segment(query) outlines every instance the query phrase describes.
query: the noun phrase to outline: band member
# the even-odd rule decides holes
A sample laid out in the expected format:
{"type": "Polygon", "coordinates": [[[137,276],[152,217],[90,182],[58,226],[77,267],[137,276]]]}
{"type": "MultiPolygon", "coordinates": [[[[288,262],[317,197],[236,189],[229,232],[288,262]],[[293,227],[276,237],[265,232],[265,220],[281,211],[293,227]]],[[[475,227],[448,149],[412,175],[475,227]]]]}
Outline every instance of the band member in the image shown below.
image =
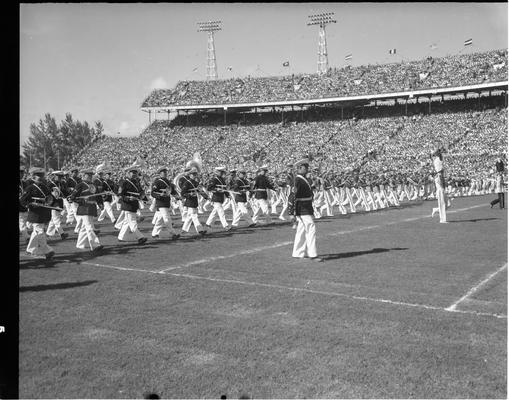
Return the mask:
{"type": "MultiPolygon", "coordinates": [[[[187,209],[186,218],[182,227],[182,231],[188,233],[192,222],[197,233],[203,235],[207,232],[200,223],[198,216],[198,193],[200,192],[199,183],[197,180],[197,169],[193,167],[188,171],[187,176],[183,181],[181,188],[181,194],[184,199],[184,205],[187,209]]],[[[208,197],[205,193],[202,192],[203,197],[208,197]]]]}
{"type": "MultiPolygon", "coordinates": [[[[68,198],[72,193],[76,187],[81,181],[81,179],[78,174],[78,168],[73,167],[70,171],[71,175],[66,181],[66,185],[68,189],[68,198]]],[[[66,224],[69,224],[76,220],[77,221],[75,217],[78,206],[78,203],[73,202],[69,200],[69,206],[67,210],[67,215],[66,224]]]]}
{"type": "MultiPolygon", "coordinates": [[[[27,218],[27,213],[28,209],[23,205],[19,201],[19,231],[23,239],[27,244],[31,237],[28,235],[27,218]]],[[[19,200],[23,195],[26,188],[30,183],[25,180],[25,167],[20,165],[19,186],[19,200]]]]}
{"type": "Polygon", "coordinates": [[[323,259],[317,256],[316,241],[316,229],[313,217],[313,190],[311,184],[305,176],[308,172],[309,166],[309,162],[306,158],[296,163],[297,171],[297,175],[295,179],[294,192],[289,207],[289,212],[292,216],[292,220],[296,219],[298,223],[294,243],[292,257],[297,258],[303,258],[307,256],[315,261],[321,262],[323,259]]]}
{"type": "Polygon", "coordinates": [[[256,225],[249,214],[246,206],[247,202],[247,194],[251,187],[249,181],[245,177],[246,171],[243,169],[239,169],[238,176],[233,179],[232,186],[233,192],[236,205],[235,211],[233,217],[232,226],[237,227],[239,223],[241,218],[244,217],[248,223],[250,228],[256,225]]]}
{"type": "Polygon", "coordinates": [[[172,206],[171,201],[171,195],[178,196],[175,185],[168,180],[167,176],[168,168],[166,167],[162,167],[157,170],[160,175],[161,176],[153,181],[152,186],[151,196],[156,199],[156,213],[154,227],[152,231],[152,238],[158,238],[163,228],[166,227],[171,235],[171,240],[177,240],[180,236],[173,227],[170,211],[172,206]]]}
{"type": "Polygon", "coordinates": [[[441,150],[437,149],[432,155],[432,157],[434,168],[434,178],[436,190],[436,195],[438,202],[438,207],[432,209],[432,218],[438,210],[440,218],[440,223],[447,223],[446,210],[445,187],[445,181],[443,163],[443,158],[441,150]]]}
{"type": "MultiPolygon", "coordinates": [[[[187,208],[184,204],[184,200],[178,200],[177,204],[181,214],[181,218],[182,222],[184,222],[186,218],[187,208]]],[[[182,188],[182,186],[185,180],[185,176],[188,174],[191,169],[190,167],[186,167],[183,172],[183,175],[178,179],[177,184],[179,188],[182,188]]]]}
{"type": "Polygon", "coordinates": [[[77,249],[85,249],[88,242],[91,251],[99,252],[103,247],[94,231],[93,218],[97,216],[97,200],[100,196],[100,191],[93,183],[92,179],[93,173],[93,169],[85,169],[81,171],[83,178],[81,182],[76,187],[70,196],[71,201],[78,203],[78,208],[76,212],[76,217],[80,228],[76,245],[77,249]]]}
{"type": "MultiPolygon", "coordinates": [[[[232,210],[232,214],[235,215],[236,213],[236,203],[234,197],[235,196],[230,196],[228,197],[227,197],[225,202],[223,205],[223,209],[226,210],[230,208],[231,206],[232,210]]],[[[227,185],[227,186],[231,191],[233,187],[233,183],[236,179],[237,169],[234,169],[230,170],[230,175],[226,181],[227,185]]]]}
{"type": "Polygon", "coordinates": [[[33,229],[26,251],[35,257],[39,257],[43,256],[47,259],[53,258],[54,253],[53,249],[47,244],[47,240],[44,227],[51,219],[51,209],[46,206],[48,199],[52,200],[49,188],[44,179],[45,173],[44,169],[34,167],[29,171],[33,177],[33,183],[27,186],[20,200],[21,205],[28,208],[27,221],[32,224],[33,229]]]}
{"type": "Polygon", "coordinates": [[[496,164],[496,185],[495,190],[498,195],[498,198],[490,202],[491,208],[498,203],[501,210],[505,208],[505,203],[504,182],[503,178],[504,168],[504,164],[500,157],[498,158],[496,164]]]}
{"type": "Polygon", "coordinates": [[[223,203],[227,194],[227,187],[225,179],[226,171],[225,167],[216,167],[215,170],[216,175],[210,180],[207,186],[207,190],[213,193],[211,201],[212,201],[214,209],[213,209],[206,222],[206,226],[211,229],[211,225],[217,216],[218,216],[224,229],[227,231],[231,231],[231,226],[228,225],[226,219],[223,207],[223,203]]]}
{"type": "MultiPolygon", "coordinates": [[[[61,171],[54,171],[50,180],[48,180],[48,186],[50,187],[52,196],[54,197],[54,201],[49,205],[57,208],[64,209],[63,198],[68,194],[66,185],[63,179],[64,173],[61,171]]],[[[69,235],[63,231],[61,224],[62,216],[61,212],[55,209],[51,209],[51,220],[48,226],[46,233],[48,237],[54,236],[57,232],[62,240],[65,240],[69,235]]]]}
{"type": "Polygon", "coordinates": [[[136,213],[139,208],[139,203],[140,199],[144,199],[146,196],[137,177],[138,176],[139,166],[133,165],[127,168],[127,177],[124,179],[120,188],[119,194],[122,200],[122,209],[125,213],[125,216],[122,222],[122,226],[119,233],[118,238],[119,241],[126,241],[127,233],[128,229],[133,234],[138,241],[139,244],[144,244],[148,239],[139,231],[136,213]]]}
{"type": "Polygon", "coordinates": [[[274,186],[268,179],[266,175],[268,167],[264,165],[259,169],[259,173],[256,177],[254,181],[253,188],[255,200],[258,206],[253,216],[253,221],[257,224],[260,214],[264,214],[266,222],[268,224],[272,223],[272,219],[269,211],[267,199],[268,198],[267,191],[269,189],[275,190],[274,186]]]}
{"type": "Polygon", "coordinates": [[[103,207],[97,221],[104,221],[106,214],[114,225],[116,221],[113,211],[113,196],[116,192],[117,187],[111,178],[111,171],[109,170],[99,171],[99,177],[102,181],[103,191],[109,194],[102,194],[103,207]]]}

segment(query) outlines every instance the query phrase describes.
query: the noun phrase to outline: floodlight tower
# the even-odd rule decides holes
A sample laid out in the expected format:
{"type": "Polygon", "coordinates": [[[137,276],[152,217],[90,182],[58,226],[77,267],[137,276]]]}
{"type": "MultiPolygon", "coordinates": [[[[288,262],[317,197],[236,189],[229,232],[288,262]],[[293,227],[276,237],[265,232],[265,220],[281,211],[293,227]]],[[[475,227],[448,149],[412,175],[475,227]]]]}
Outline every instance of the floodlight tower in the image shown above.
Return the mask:
{"type": "Polygon", "coordinates": [[[221,27],[222,21],[210,21],[206,22],[198,22],[198,32],[208,32],[207,49],[207,71],[206,80],[212,80],[217,79],[217,72],[215,52],[214,39],[214,31],[220,31],[221,27]]]}
{"type": "Polygon", "coordinates": [[[327,24],[332,23],[336,23],[337,21],[333,19],[334,12],[330,12],[328,13],[323,13],[309,16],[310,21],[307,24],[308,26],[313,25],[319,25],[318,55],[318,62],[317,71],[319,75],[325,74],[327,72],[328,66],[327,45],[326,40],[326,32],[325,28],[327,24]]]}

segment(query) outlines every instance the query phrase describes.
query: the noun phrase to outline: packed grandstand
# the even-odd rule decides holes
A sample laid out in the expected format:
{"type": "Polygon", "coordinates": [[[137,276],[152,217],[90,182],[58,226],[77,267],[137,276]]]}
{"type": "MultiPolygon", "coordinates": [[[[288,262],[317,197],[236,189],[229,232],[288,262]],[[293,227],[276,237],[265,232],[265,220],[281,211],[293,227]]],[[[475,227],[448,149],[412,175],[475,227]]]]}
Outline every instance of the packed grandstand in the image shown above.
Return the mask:
{"type": "Polygon", "coordinates": [[[145,158],[145,176],[153,174],[160,165],[168,165],[173,174],[180,172],[196,151],[201,153],[204,173],[212,172],[214,166],[223,165],[233,168],[241,165],[254,172],[260,163],[269,165],[274,176],[284,170],[286,164],[303,155],[311,156],[320,173],[342,180],[354,175],[358,184],[375,184],[380,178],[418,182],[429,178],[428,160],[433,149],[440,146],[447,150],[447,174],[450,181],[463,182],[487,177],[498,156],[507,161],[507,76],[508,54],[506,49],[487,52],[426,59],[418,61],[331,69],[324,75],[312,74],[277,77],[179,82],[174,89],[153,91],[142,103],[143,108],[195,105],[256,103],[276,101],[323,99],[336,96],[354,96],[484,84],[498,82],[505,85],[505,89],[497,92],[486,91],[475,96],[459,95],[422,102],[415,98],[402,104],[396,101],[339,104],[315,105],[281,114],[274,109],[267,111],[254,108],[229,112],[226,125],[222,114],[214,111],[194,111],[170,120],[154,120],[138,137],[124,138],[105,137],[83,150],[65,166],[95,166],[107,159],[113,171],[118,174],[136,159],[145,158]]]}

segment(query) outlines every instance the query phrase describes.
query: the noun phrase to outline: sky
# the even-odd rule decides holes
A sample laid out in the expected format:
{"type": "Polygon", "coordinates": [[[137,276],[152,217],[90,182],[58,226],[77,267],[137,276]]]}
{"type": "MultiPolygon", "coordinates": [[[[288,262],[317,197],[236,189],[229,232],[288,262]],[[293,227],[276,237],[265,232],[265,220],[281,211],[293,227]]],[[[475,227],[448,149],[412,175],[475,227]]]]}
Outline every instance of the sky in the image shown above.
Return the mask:
{"type": "Polygon", "coordinates": [[[318,27],[307,25],[309,15],[325,12],[334,12],[337,23],[326,26],[329,66],[336,67],[421,59],[430,55],[437,57],[453,54],[477,52],[508,47],[508,3],[238,3],[68,4],[20,4],[20,144],[28,138],[30,125],[49,113],[61,122],[68,112],[76,119],[90,122],[101,121],[108,136],[136,136],[148,125],[148,114],[141,111],[140,105],[154,88],[173,88],[180,79],[204,80],[206,76],[207,34],[197,31],[197,21],[222,20],[222,30],[215,34],[216,61],[219,78],[254,76],[273,76],[297,73],[315,73],[317,68],[318,27]],[[463,46],[466,39],[474,39],[471,46],[463,46]],[[397,48],[396,55],[388,55],[391,48],[397,48]],[[350,62],[344,61],[347,54],[354,56],[350,62]],[[284,61],[289,61],[290,67],[282,67],[284,61]]]}

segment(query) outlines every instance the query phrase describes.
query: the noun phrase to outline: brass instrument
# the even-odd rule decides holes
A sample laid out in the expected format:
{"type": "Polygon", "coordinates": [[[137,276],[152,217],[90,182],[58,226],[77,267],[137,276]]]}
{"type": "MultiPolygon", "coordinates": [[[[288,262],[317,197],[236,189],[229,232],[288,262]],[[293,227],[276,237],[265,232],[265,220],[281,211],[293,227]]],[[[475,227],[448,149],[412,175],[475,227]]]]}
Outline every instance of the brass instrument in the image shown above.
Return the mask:
{"type": "Polygon", "coordinates": [[[43,208],[55,210],[59,211],[63,211],[63,209],[58,207],[54,207],[50,205],[54,203],[54,197],[50,194],[49,194],[43,198],[33,197],[32,196],[32,200],[36,200],[28,204],[29,206],[43,208]]]}

